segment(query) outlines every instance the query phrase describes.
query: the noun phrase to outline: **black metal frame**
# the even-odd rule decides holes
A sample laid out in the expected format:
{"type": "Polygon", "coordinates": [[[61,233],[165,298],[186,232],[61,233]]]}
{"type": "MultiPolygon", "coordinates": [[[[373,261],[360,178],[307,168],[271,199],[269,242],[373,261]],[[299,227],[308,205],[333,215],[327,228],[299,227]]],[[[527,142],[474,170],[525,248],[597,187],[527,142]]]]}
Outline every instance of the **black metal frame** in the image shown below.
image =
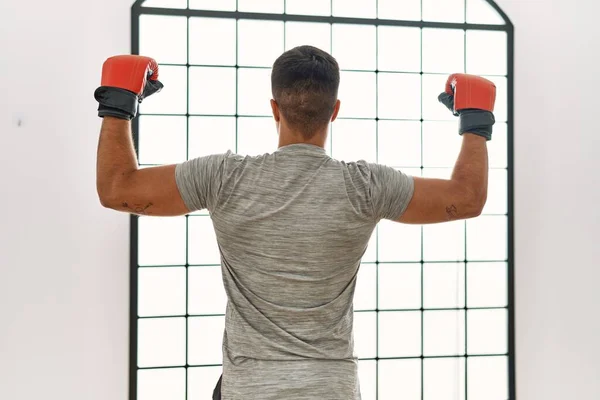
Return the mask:
{"type": "MultiPolygon", "coordinates": [[[[195,17],[204,17],[284,21],[334,23],[342,23],[359,25],[393,26],[471,30],[502,31],[507,33],[507,175],[508,181],[507,202],[508,236],[507,240],[508,248],[507,270],[508,274],[508,360],[509,400],[516,400],[515,333],[514,246],[514,82],[514,26],[508,17],[493,0],[486,0],[505,21],[505,25],[493,25],[462,23],[393,20],[301,15],[256,13],[232,11],[216,11],[141,7],[145,0],[136,0],[132,7],[131,20],[131,54],[139,54],[139,19],[142,14],[195,17]]],[[[129,378],[129,400],[137,400],[138,294],[138,217],[132,215],[130,221],[130,321],[129,378]]],[[[137,153],[139,121],[136,117],[133,121],[133,137],[137,153]]],[[[424,357],[420,358],[445,358],[443,357],[424,357]]]]}

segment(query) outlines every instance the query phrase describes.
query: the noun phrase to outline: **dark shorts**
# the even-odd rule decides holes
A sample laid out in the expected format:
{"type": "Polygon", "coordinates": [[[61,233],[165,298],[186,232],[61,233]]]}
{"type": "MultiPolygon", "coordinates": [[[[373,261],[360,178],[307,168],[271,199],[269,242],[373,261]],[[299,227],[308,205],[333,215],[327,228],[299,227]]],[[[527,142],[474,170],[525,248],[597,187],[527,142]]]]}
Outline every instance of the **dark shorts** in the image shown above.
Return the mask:
{"type": "Polygon", "coordinates": [[[222,379],[222,375],[219,379],[217,384],[213,392],[213,396],[212,399],[215,400],[221,400],[221,391],[222,379]]]}

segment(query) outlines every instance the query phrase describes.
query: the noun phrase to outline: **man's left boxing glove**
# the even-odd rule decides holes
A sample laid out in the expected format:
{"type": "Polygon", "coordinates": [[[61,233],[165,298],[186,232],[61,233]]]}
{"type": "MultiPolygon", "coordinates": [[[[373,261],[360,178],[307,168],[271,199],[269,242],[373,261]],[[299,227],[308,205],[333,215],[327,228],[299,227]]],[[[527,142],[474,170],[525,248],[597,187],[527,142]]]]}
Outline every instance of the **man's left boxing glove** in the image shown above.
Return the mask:
{"type": "Polygon", "coordinates": [[[99,117],[109,116],[129,120],[137,117],[138,105],[145,98],[161,90],[164,85],[158,80],[159,70],[157,62],[152,58],[134,55],[122,55],[108,58],[103,65],[101,86],[96,90],[94,95],[99,104],[98,113],[99,117]]]}

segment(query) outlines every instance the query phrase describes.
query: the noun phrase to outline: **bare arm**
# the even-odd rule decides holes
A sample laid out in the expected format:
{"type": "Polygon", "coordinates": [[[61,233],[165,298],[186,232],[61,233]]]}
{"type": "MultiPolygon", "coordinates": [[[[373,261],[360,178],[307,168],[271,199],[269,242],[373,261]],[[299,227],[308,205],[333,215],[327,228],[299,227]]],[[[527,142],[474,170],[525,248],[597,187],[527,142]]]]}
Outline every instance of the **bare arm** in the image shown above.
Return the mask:
{"type": "Polygon", "coordinates": [[[487,200],[488,174],[488,159],[486,138],[468,133],[463,135],[463,141],[461,150],[450,180],[421,178],[415,176],[414,181],[415,186],[413,197],[406,210],[397,222],[420,224],[436,223],[454,220],[471,218],[479,216],[487,200]]]}
{"type": "Polygon", "coordinates": [[[106,116],[103,121],[99,142],[97,157],[97,191],[102,205],[115,210],[140,215],[171,216],[183,215],[189,212],[182,199],[176,184],[175,175],[175,165],[139,169],[131,135],[131,123],[126,120],[106,116]]]}

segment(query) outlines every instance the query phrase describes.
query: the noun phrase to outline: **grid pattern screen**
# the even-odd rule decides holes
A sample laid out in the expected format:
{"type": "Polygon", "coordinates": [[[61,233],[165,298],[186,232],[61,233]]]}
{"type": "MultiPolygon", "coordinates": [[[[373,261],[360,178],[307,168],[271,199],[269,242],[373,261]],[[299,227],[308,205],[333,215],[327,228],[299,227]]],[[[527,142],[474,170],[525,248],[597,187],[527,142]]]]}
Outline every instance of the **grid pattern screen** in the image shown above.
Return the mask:
{"type": "MultiPolygon", "coordinates": [[[[363,400],[505,400],[511,396],[511,287],[510,140],[511,128],[509,100],[512,28],[489,2],[482,0],[150,0],[136,3],[133,10],[133,51],[158,60],[164,91],[145,100],[134,126],[141,167],[173,163],[230,150],[246,156],[275,151],[278,139],[270,107],[270,66],[283,51],[307,43],[332,53],[342,68],[339,98],[343,101],[338,121],[333,123],[326,147],[329,156],[346,161],[366,160],[392,166],[414,176],[449,178],[461,145],[456,119],[437,100],[449,73],[462,72],[483,75],[497,85],[494,136],[488,147],[490,168],[488,202],[479,218],[427,226],[413,226],[384,221],[378,225],[361,265],[355,297],[355,338],[363,400]]],[[[203,211],[176,218],[132,217],[132,399],[147,400],[209,399],[220,375],[222,360],[221,349],[226,301],[216,240],[208,212],[203,211]]]]}

